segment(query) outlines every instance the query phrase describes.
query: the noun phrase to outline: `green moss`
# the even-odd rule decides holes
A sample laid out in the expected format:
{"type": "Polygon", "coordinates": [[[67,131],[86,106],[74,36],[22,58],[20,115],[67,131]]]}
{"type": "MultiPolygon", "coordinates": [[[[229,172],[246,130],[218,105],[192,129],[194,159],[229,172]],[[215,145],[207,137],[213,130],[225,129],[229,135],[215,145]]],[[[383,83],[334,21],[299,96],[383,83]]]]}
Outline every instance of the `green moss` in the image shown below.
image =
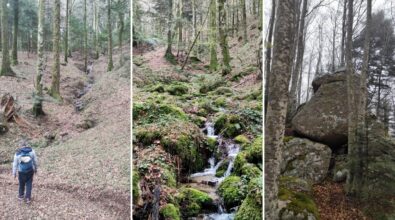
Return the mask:
{"type": "Polygon", "coordinates": [[[239,153],[236,157],[234,163],[234,168],[233,166],[234,171],[237,175],[241,175],[242,173],[242,168],[247,162],[247,161],[246,157],[247,153],[246,151],[243,151],[239,153]]]}
{"type": "Polygon", "coordinates": [[[175,220],[179,220],[181,219],[181,215],[178,207],[177,207],[172,204],[166,204],[165,206],[160,209],[160,213],[164,219],[175,220]]]}
{"type": "Polygon", "coordinates": [[[173,83],[175,84],[170,85],[166,88],[166,92],[167,92],[172,95],[176,95],[178,96],[188,93],[189,89],[188,88],[185,84],[177,83],[173,83]]]}
{"type": "Polygon", "coordinates": [[[133,202],[136,203],[138,202],[139,194],[139,181],[140,177],[138,172],[134,170],[133,169],[132,182],[132,190],[133,198],[133,202]]]}
{"type": "Polygon", "coordinates": [[[221,114],[215,121],[214,127],[217,130],[224,135],[224,136],[229,138],[234,137],[242,133],[243,129],[241,122],[241,120],[239,116],[234,114],[221,114]]]}
{"type": "Polygon", "coordinates": [[[263,151],[262,153],[263,140],[262,136],[260,136],[256,138],[252,144],[247,150],[248,154],[247,152],[246,158],[249,162],[254,163],[262,163],[262,157],[263,151]]]}
{"type": "Polygon", "coordinates": [[[172,120],[176,119],[185,120],[188,118],[183,110],[178,107],[174,105],[166,104],[144,103],[134,103],[133,106],[133,117],[134,123],[141,124],[147,124],[159,121],[160,120],[172,120]]]}
{"type": "Polygon", "coordinates": [[[176,176],[174,172],[168,169],[164,169],[164,171],[162,175],[163,175],[163,179],[165,180],[167,186],[172,187],[172,188],[176,187],[177,183],[176,180],[176,176]]]}
{"type": "Polygon", "coordinates": [[[175,65],[177,64],[177,61],[174,55],[170,53],[166,53],[165,55],[165,59],[172,64],[175,65]]]}
{"type": "Polygon", "coordinates": [[[246,144],[250,143],[250,140],[244,135],[239,135],[235,137],[234,140],[234,141],[242,146],[246,145],[246,144]]]}
{"type": "Polygon", "coordinates": [[[157,127],[151,126],[148,126],[144,127],[140,127],[136,129],[135,130],[136,143],[141,143],[145,146],[147,146],[153,143],[154,143],[155,140],[160,140],[161,136],[162,135],[160,129],[157,127]]]}
{"type": "Polygon", "coordinates": [[[220,166],[218,168],[215,175],[217,177],[223,177],[227,169],[229,164],[229,160],[224,160],[220,166]]]}
{"type": "Polygon", "coordinates": [[[236,214],[235,219],[236,220],[258,220],[262,219],[262,189],[263,185],[262,180],[262,176],[257,177],[251,180],[248,186],[248,192],[249,192],[246,198],[242,203],[236,214]]]}
{"type": "Polygon", "coordinates": [[[148,88],[147,91],[152,92],[164,93],[165,92],[165,88],[163,84],[159,83],[154,85],[153,85],[148,88]]]}
{"type": "Polygon", "coordinates": [[[210,150],[213,151],[214,151],[217,145],[217,139],[214,137],[208,137],[207,140],[207,144],[210,150]]]}
{"type": "Polygon", "coordinates": [[[207,93],[214,90],[218,88],[226,82],[222,77],[207,77],[202,80],[202,85],[199,90],[200,93],[207,93]]]}
{"type": "Polygon", "coordinates": [[[261,175],[262,173],[262,172],[256,165],[249,163],[247,163],[242,166],[241,171],[242,175],[246,175],[248,179],[252,179],[257,177],[261,175]]]}
{"type": "Polygon", "coordinates": [[[219,98],[215,99],[214,104],[215,106],[220,107],[225,107],[226,105],[226,99],[223,97],[217,97],[219,98]]]}
{"type": "Polygon", "coordinates": [[[195,216],[201,212],[204,209],[210,208],[213,204],[213,200],[212,199],[208,194],[193,188],[182,188],[176,198],[181,207],[181,211],[184,217],[190,217],[195,216]]]}
{"type": "Polygon", "coordinates": [[[293,139],[295,138],[292,136],[284,136],[283,141],[283,143],[287,143],[293,139]]]}
{"type": "Polygon", "coordinates": [[[233,94],[233,93],[232,89],[231,89],[227,87],[220,87],[215,90],[215,94],[220,95],[226,95],[230,94],[229,95],[233,94]]]}
{"type": "Polygon", "coordinates": [[[240,205],[243,199],[245,198],[246,194],[246,187],[244,183],[242,181],[240,177],[236,176],[230,176],[226,178],[225,178],[223,182],[222,181],[218,188],[218,193],[223,199],[225,207],[230,208],[240,205]]]}
{"type": "Polygon", "coordinates": [[[278,195],[280,200],[285,201],[289,201],[289,202],[286,207],[281,210],[280,213],[284,212],[285,210],[289,210],[293,212],[295,215],[299,214],[303,214],[307,217],[308,212],[312,214],[317,218],[315,219],[319,219],[319,214],[316,205],[310,195],[300,192],[295,192],[288,189],[284,187],[280,187],[278,195]]]}

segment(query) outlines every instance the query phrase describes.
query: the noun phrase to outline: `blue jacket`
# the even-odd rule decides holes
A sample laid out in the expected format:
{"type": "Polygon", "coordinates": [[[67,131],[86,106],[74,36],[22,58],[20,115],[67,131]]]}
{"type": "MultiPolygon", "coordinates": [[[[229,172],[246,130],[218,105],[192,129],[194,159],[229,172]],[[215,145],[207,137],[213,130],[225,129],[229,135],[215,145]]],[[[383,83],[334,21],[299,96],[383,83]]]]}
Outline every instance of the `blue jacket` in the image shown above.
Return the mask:
{"type": "Polygon", "coordinates": [[[21,155],[18,154],[23,151],[24,152],[29,154],[33,161],[33,170],[36,171],[38,166],[37,156],[36,155],[34,150],[30,147],[24,147],[22,148],[21,148],[15,153],[13,161],[13,171],[12,171],[14,176],[16,175],[16,171],[22,171],[19,169],[19,165],[21,162],[21,155]]]}

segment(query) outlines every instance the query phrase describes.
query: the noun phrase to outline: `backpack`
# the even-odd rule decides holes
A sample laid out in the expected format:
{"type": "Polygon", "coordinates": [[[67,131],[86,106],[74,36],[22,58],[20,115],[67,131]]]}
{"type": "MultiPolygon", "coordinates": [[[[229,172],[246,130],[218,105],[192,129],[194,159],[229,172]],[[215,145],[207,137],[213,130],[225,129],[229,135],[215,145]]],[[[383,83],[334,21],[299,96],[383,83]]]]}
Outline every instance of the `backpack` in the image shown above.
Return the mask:
{"type": "Polygon", "coordinates": [[[19,172],[27,173],[28,172],[33,170],[33,159],[31,155],[30,156],[30,152],[32,152],[31,148],[25,149],[27,148],[24,148],[19,151],[18,156],[20,156],[19,168],[19,172]]]}

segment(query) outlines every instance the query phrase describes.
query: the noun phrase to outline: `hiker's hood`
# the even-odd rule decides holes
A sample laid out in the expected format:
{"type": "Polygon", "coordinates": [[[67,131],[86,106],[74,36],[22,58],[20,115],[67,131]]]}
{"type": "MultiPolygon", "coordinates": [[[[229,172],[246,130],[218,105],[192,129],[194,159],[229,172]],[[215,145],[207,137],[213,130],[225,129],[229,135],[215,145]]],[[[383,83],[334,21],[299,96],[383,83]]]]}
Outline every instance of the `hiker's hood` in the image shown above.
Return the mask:
{"type": "Polygon", "coordinates": [[[28,153],[32,151],[32,148],[30,147],[22,147],[24,148],[20,148],[18,152],[20,153],[24,152],[22,153],[28,153]]]}

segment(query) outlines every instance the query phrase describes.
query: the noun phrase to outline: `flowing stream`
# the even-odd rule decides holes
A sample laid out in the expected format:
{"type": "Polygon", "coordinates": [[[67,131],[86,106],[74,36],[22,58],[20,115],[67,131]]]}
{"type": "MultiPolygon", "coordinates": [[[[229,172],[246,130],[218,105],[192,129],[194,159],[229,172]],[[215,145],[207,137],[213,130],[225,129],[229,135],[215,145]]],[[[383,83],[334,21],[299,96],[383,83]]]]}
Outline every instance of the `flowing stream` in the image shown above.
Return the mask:
{"type": "Polygon", "coordinates": [[[223,153],[222,159],[217,162],[214,154],[208,160],[210,167],[206,169],[202,172],[195,173],[190,176],[190,180],[194,183],[208,185],[210,188],[212,194],[216,194],[212,197],[216,198],[217,212],[203,215],[203,220],[234,220],[234,212],[227,212],[223,206],[222,200],[216,192],[219,185],[225,178],[231,174],[233,168],[234,160],[240,150],[240,146],[236,144],[230,139],[226,139],[219,135],[215,135],[215,131],[214,126],[212,122],[206,122],[204,130],[207,134],[207,138],[215,138],[217,141],[217,146],[223,153]],[[230,161],[229,162],[226,171],[222,177],[216,177],[215,175],[217,170],[226,160],[230,161]]]}

